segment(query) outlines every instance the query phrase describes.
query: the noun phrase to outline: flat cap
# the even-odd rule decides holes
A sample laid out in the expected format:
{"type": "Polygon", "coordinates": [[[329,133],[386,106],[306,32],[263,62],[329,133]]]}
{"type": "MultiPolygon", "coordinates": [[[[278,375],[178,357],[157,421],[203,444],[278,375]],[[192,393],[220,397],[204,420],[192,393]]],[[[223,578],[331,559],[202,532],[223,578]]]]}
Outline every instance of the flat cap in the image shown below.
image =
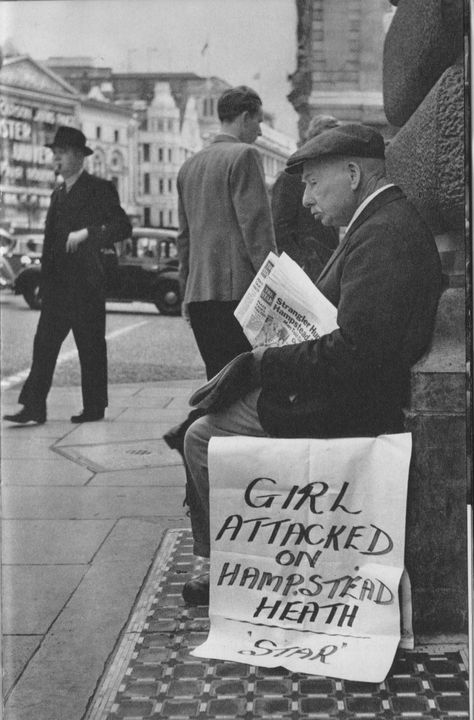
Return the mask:
{"type": "Polygon", "coordinates": [[[356,123],[343,125],[325,130],[318,135],[305,142],[297,151],[288,158],[285,172],[291,174],[297,174],[302,172],[304,163],[309,160],[315,160],[333,156],[345,156],[379,158],[383,159],[385,155],[385,144],[382,136],[378,131],[368,126],[356,123]]]}

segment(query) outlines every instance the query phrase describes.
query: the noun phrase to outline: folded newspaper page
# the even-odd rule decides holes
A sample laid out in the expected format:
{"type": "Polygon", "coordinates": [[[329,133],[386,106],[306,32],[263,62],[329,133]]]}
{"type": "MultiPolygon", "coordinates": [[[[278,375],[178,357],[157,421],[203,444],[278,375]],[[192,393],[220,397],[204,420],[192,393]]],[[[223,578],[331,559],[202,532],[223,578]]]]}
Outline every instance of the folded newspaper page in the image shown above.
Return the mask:
{"type": "Polygon", "coordinates": [[[279,346],[317,339],[337,329],[337,310],[332,304],[316,287],[300,266],[285,253],[279,257],[270,252],[234,313],[250,343],[254,348],[260,346],[279,346]]]}

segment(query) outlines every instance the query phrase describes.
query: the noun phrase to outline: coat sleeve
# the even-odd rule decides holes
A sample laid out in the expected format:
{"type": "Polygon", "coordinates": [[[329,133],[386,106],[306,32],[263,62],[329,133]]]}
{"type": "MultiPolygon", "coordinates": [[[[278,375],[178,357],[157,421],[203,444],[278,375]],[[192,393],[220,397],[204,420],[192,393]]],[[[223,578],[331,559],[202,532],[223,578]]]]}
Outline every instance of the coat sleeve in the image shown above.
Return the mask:
{"type": "Polygon", "coordinates": [[[277,252],[269,198],[265,183],[264,173],[261,159],[258,151],[255,147],[248,145],[235,159],[230,172],[230,187],[233,206],[247,252],[255,272],[257,272],[270,251],[277,252]]]}
{"type": "Polygon", "coordinates": [[[178,217],[179,225],[177,239],[177,247],[179,263],[179,277],[182,295],[184,298],[185,289],[189,271],[189,227],[182,197],[181,179],[179,173],[177,186],[178,190],[178,217]]]}
{"type": "Polygon", "coordinates": [[[301,265],[303,259],[298,247],[298,221],[300,206],[302,203],[302,194],[295,178],[282,172],[277,178],[273,186],[271,204],[275,233],[277,247],[279,252],[286,252],[301,265]]]}
{"type": "Polygon", "coordinates": [[[417,292],[417,271],[405,242],[387,226],[372,227],[362,242],[355,242],[347,251],[340,281],[340,295],[337,318],[339,329],[317,340],[278,348],[269,348],[263,355],[261,366],[262,385],[264,389],[278,388],[290,394],[311,390],[324,394],[329,392],[329,388],[363,386],[366,379],[394,360],[407,366],[410,362],[401,356],[404,337],[417,292]]]}
{"type": "Polygon", "coordinates": [[[101,222],[87,227],[89,241],[97,247],[113,247],[114,243],[130,237],[132,229],[130,222],[125,212],[121,207],[118,193],[113,183],[107,181],[98,183],[94,191],[96,198],[97,205],[100,209],[101,222]]]}

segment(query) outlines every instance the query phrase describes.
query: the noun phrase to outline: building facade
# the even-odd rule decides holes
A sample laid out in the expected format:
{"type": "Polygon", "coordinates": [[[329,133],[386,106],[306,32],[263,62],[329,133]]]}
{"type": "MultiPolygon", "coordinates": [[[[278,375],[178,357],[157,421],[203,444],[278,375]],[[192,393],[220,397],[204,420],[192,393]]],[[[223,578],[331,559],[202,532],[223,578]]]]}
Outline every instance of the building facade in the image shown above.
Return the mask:
{"type": "MultiPolygon", "coordinates": [[[[137,72],[115,73],[109,68],[98,68],[85,58],[51,58],[47,64],[81,92],[90,92],[95,83],[116,104],[133,108],[140,118],[140,147],[139,160],[140,166],[138,192],[139,202],[145,224],[149,219],[152,224],[169,224],[170,218],[176,223],[177,194],[168,190],[170,182],[173,188],[176,175],[175,158],[181,164],[190,152],[194,152],[211,142],[220,129],[217,108],[218,100],[223,91],[232,86],[219,77],[202,77],[194,73],[141,73],[137,72]],[[196,119],[200,137],[189,144],[189,126],[196,127],[196,119]],[[152,146],[163,147],[162,160],[156,160],[152,146]],[[164,128],[171,122],[177,135],[174,139],[164,128]],[[163,124],[159,119],[159,112],[163,112],[163,124]],[[192,120],[190,114],[192,106],[192,120]]],[[[287,158],[296,148],[296,140],[272,128],[272,116],[264,112],[261,137],[256,144],[262,156],[267,185],[270,190],[278,174],[283,170],[287,158]]]]}
{"type": "Polygon", "coordinates": [[[73,87],[45,67],[28,56],[19,55],[5,58],[0,71],[0,126],[1,132],[0,187],[1,198],[0,221],[4,227],[36,229],[43,227],[54,182],[51,151],[43,146],[53,137],[56,128],[60,125],[78,126],[78,109],[80,97],[73,87]]]}
{"type": "Polygon", "coordinates": [[[140,219],[141,215],[137,201],[138,177],[138,124],[131,110],[108,102],[97,86],[91,89],[86,98],[82,98],[78,108],[78,121],[94,154],[86,158],[85,167],[88,172],[113,182],[118,191],[122,206],[130,218],[140,219]]]}
{"type": "Polygon", "coordinates": [[[296,0],[298,20],[297,37],[298,42],[296,71],[291,76],[293,88],[288,97],[299,116],[299,130],[302,138],[311,118],[316,114],[330,114],[345,122],[362,122],[376,127],[388,136],[392,133],[384,112],[382,86],[382,68],[381,64],[385,35],[395,10],[387,0],[296,0]]]}

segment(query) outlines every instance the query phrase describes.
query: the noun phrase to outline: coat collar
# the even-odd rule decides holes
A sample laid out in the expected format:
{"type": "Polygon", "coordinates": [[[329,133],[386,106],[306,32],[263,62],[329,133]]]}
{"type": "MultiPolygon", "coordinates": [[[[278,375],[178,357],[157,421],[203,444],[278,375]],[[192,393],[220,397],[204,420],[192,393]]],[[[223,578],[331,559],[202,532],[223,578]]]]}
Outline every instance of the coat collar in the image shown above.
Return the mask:
{"type": "Polygon", "coordinates": [[[368,203],[360,214],[354,221],[323,269],[316,282],[319,282],[327,273],[329,269],[345,247],[349,239],[356,230],[370,217],[382,207],[398,199],[405,197],[401,189],[397,186],[391,186],[378,194],[368,203]]]}
{"type": "Polygon", "coordinates": [[[243,142],[236,137],[236,136],[226,133],[218,133],[220,134],[216,135],[212,142],[212,143],[225,142],[231,142],[239,143],[243,142]]]}

